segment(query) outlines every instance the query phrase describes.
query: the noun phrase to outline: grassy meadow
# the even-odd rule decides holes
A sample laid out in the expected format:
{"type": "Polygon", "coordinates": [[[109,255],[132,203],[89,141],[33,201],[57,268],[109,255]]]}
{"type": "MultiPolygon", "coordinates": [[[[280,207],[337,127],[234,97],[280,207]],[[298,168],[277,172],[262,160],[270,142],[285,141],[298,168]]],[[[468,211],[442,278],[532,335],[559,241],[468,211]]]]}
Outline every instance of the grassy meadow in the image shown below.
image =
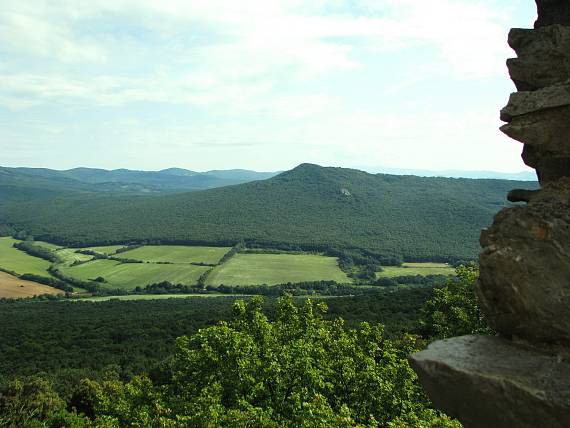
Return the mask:
{"type": "Polygon", "coordinates": [[[91,260],[94,257],[76,252],[76,249],[70,248],[61,248],[57,250],[56,249],[55,253],[62,262],[71,264],[78,261],[83,262],[91,260]]]}
{"type": "Polygon", "coordinates": [[[199,266],[188,264],[165,264],[143,263],[123,263],[113,260],[101,259],[74,266],[65,266],[59,269],[66,275],[84,281],[93,280],[99,277],[103,278],[107,281],[101,285],[110,288],[118,288],[126,290],[131,290],[138,286],[143,287],[150,284],[165,281],[177,284],[183,284],[192,285],[196,283],[201,274],[208,270],[208,267],[199,266]]]}
{"type": "Polygon", "coordinates": [[[451,275],[455,274],[455,269],[446,263],[403,263],[400,267],[393,266],[383,266],[382,271],[377,273],[377,278],[386,277],[390,278],[399,276],[418,275],[426,276],[429,275],[451,275]]]}
{"type": "MultiPolygon", "coordinates": [[[[40,241],[34,245],[50,251],[58,257],[54,265],[67,278],[86,282],[96,281],[102,289],[131,291],[138,287],[164,282],[192,286],[197,284],[200,277],[207,272],[206,285],[216,287],[222,285],[246,286],[269,285],[318,281],[335,281],[342,284],[352,283],[351,279],[340,269],[336,258],[316,254],[266,253],[250,252],[238,253],[223,263],[218,263],[231,248],[225,247],[166,245],[148,245],[117,253],[122,245],[85,248],[114,258],[100,258],[78,253],[76,248],[67,248],[40,241]],[[138,263],[126,262],[120,259],[138,260],[138,263]]],[[[0,268],[18,275],[27,273],[50,277],[48,269],[52,263],[12,247],[17,240],[10,238],[0,238],[0,268]]],[[[399,267],[388,266],[376,274],[378,278],[403,276],[454,275],[454,269],[445,263],[405,263],[399,267]]],[[[141,296],[132,296],[134,300],[146,298],[141,296]]]]}
{"type": "Polygon", "coordinates": [[[94,252],[108,255],[112,255],[116,253],[116,251],[120,249],[125,247],[125,245],[116,245],[112,246],[100,246],[84,248],[85,250],[89,250],[94,251],[94,252]]]}
{"type": "Polygon", "coordinates": [[[34,241],[34,245],[48,250],[58,250],[64,248],[58,245],[42,241],[34,241]]]}
{"type": "Polygon", "coordinates": [[[170,246],[159,245],[155,246],[144,246],[118,254],[117,257],[144,261],[147,262],[194,263],[217,264],[220,260],[231,248],[227,247],[213,247],[191,246],[170,246]]]}
{"type": "Polygon", "coordinates": [[[129,301],[152,300],[177,299],[183,299],[194,298],[201,299],[205,298],[228,297],[238,297],[243,298],[248,296],[242,294],[238,295],[224,294],[130,294],[132,295],[104,296],[93,297],[81,300],[92,302],[104,302],[112,300],[129,301]]]}
{"type": "Polygon", "coordinates": [[[296,255],[290,254],[237,254],[227,262],[215,268],[208,277],[207,284],[217,286],[222,284],[229,285],[256,285],[265,284],[272,285],[290,282],[316,281],[323,280],[333,280],[343,284],[351,282],[344,272],[342,272],[338,266],[336,258],[309,254],[296,255]]]}
{"type": "Polygon", "coordinates": [[[46,277],[51,277],[48,271],[50,264],[48,261],[35,257],[29,255],[24,252],[13,247],[13,244],[19,241],[12,238],[6,237],[0,237],[0,268],[20,275],[25,274],[33,274],[46,277]]]}

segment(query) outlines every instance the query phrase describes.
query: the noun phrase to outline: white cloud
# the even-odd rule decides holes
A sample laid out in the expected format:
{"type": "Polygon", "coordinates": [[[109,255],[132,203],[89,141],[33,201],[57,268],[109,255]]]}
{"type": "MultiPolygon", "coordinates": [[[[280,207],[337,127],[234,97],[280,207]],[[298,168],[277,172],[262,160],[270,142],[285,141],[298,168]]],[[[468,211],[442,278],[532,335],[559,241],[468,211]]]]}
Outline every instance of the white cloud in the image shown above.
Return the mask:
{"type": "MultiPolygon", "coordinates": [[[[180,153],[206,147],[259,147],[258,160],[264,159],[263,150],[284,159],[312,160],[372,158],[398,166],[429,161],[435,164],[449,160],[446,154],[461,155],[457,141],[470,146],[499,141],[490,101],[465,109],[466,115],[458,118],[453,106],[445,110],[407,112],[399,106],[403,99],[415,97],[414,88],[432,85],[431,81],[463,81],[467,90],[470,81],[506,76],[504,61],[510,54],[505,41],[514,0],[301,0],[3,0],[0,15],[0,120],[3,108],[25,117],[27,113],[38,115],[40,110],[65,112],[113,109],[109,116],[139,103],[159,109],[177,109],[173,115],[186,121],[180,125],[149,125],[144,116],[137,117],[137,126],[120,123],[115,133],[100,138],[130,147],[137,141],[146,141],[147,147],[172,142],[180,153]],[[486,111],[484,122],[474,118],[486,111]],[[383,77],[382,64],[391,66],[383,77]],[[186,112],[200,112],[206,119],[186,112]]],[[[76,129],[62,128],[61,138],[78,138],[82,130],[92,129],[78,115],[76,129]]],[[[428,108],[432,100],[424,96],[413,101],[428,108]]],[[[27,130],[23,124],[14,134],[22,136],[27,130]]],[[[511,148],[501,153],[513,159],[511,148]]]]}
{"type": "MultiPolygon", "coordinates": [[[[217,86],[226,90],[236,83],[247,88],[251,79],[257,79],[254,89],[262,82],[271,85],[284,79],[316,79],[327,73],[367,66],[359,53],[364,49],[371,49],[377,57],[402,48],[408,48],[413,61],[413,48],[435,50],[434,62],[416,65],[418,74],[443,74],[458,78],[481,77],[503,72],[506,47],[502,42],[505,36],[504,19],[485,1],[433,0],[388,0],[365,3],[369,16],[318,14],[311,1],[255,0],[232,2],[224,0],[180,1],[153,0],[142,2],[132,0],[114,1],[60,1],[56,2],[7,0],[7,6],[0,10],[0,39],[5,40],[3,49],[9,51],[8,60],[42,57],[46,70],[41,72],[52,96],[59,87],[62,96],[84,98],[90,94],[101,101],[101,79],[92,79],[91,75],[104,76],[124,89],[113,96],[104,96],[115,102],[139,100],[157,101],[166,98],[180,99],[179,90],[168,82],[184,80],[191,76],[192,85],[211,92],[217,86]],[[146,70],[145,77],[135,79],[114,71],[129,60],[124,54],[136,56],[146,70]],[[104,22],[118,20],[117,26],[134,27],[130,35],[110,33],[104,22]],[[57,84],[58,80],[83,80],[94,87],[77,91],[66,84],[57,84]],[[82,68],[64,66],[72,62],[85,64],[82,68]],[[204,36],[204,40],[194,45],[190,40],[204,36]],[[163,68],[168,75],[157,73],[158,68],[163,68]],[[137,34],[146,30],[150,35],[137,34]]],[[[21,79],[16,82],[19,90],[25,81],[29,81],[28,95],[46,101],[46,89],[36,86],[37,79],[21,79]]],[[[186,101],[200,103],[201,97],[186,97],[186,101]]],[[[20,75],[24,70],[13,70],[20,75]]]]}

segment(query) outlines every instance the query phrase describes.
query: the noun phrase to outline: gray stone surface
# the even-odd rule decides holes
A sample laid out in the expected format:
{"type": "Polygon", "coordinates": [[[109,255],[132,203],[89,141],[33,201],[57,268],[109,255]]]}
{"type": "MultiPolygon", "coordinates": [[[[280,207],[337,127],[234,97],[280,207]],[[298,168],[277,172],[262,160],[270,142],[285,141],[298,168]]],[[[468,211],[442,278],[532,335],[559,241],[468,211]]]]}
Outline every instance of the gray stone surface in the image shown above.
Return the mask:
{"type": "Polygon", "coordinates": [[[509,123],[501,127],[501,130],[510,137],[516,140],[543,150],[553,153],[569,154],[570,138],[570,106],[567,106],[559,108],[539,111],[520,116],[513,117],[509,123]]]}
{"type": "Polygon", "coordinates": [[[424,351],[410,357],[411,365],[418,374],[421,382],[436,406],[451,416],[459,418],[466,428],[561,428],[570,426],[570,363],[560,361],[557,357],[549,356],[496,337],[472,336],[463,336],[433,343],[424,351]]]}
{"type": "Polygon", "coordinates": [[[534,30],[524,29],[512,29],[509,34],[508,43],[515,51],[518,57],[506,60],[510,75],[519,91],[532,91],[548,86],[565,82],[570,79],[570,27],[555,25],[534,30]]]}
{"type": "Polygon", "coordinates": [[[512,121],[515,117],[527,114],[566,106],[570,105],[570,85],[554,85],[533,92],[525,91],[517,92],[511,94],[508,104],[501,111],[501,119],[506,122],[512,121]]]}
{"type": "Polygon", "coordinates": [[[566,0],[536,0],[537,5],[538,17],[537,21],[535,23],[535,28],[555,24],[560,24],[570,26],[570,1],[566,0]]]}
{"type": "Polygon", "coordinates": [[[531,342],[562,346],[570,346],[570,179],[566,178],[548,185],[532,196],[528,205],[504,209],[496,215],[492,226],[481,233],[480,276],[476,289],[481,307],[492,327],[503,335],[531,342]]]}
{"type": "Polygon", "coordinates": [[[541,183],[546,183],[562,177],[570,176],[570,167],[568,163],[570,156],[570,105],[562,107],[546,109],[535,112],[512,117],[510,123],[501,127],[501,131],[510,137],[525,144],[523,151],[523,159],[526,164],[536,169],[541,183]]]}
{"type": "Polygon", "coordinates": [[[526,164],[536,169],[539,182],[544,184],[558,180],[560,178],[570,176],[570,157],[565,157],[561,156],[557,157],[553,157],[548,152],[542,153],[531,146],[526,145],[523,147],[522,158],[526,164]]]}

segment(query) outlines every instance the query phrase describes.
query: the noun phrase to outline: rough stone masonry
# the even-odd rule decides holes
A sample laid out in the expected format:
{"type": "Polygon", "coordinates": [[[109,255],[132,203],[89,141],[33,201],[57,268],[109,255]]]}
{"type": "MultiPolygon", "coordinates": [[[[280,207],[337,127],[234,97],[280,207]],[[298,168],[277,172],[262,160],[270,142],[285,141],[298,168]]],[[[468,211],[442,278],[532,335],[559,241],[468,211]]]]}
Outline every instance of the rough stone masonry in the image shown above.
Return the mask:
{"type": "Polygon", "coordinates": [[[501,129],[504,133],[523,144],[522,157],[526,164],[536,169],[541,188],[538,192],[518,190],[510,193],[510,199],[528,203],[504,209],[496,215],[492,226],[481,233],[480,276],[476,289],[481,308],[497,336],[466,336],[435,342],[424,351],[412,356],[410,360],[427,392],[437,407],[460,420],[466,428],[555,428],[570,427],[570,0],[536,0],[538,16],[534,29],[512,29],[507,41],[518,56],[507,61],[509,72],[518,92],[512,94],[507,105],[501,112],[501,119],[507,123],[501,129]]]}

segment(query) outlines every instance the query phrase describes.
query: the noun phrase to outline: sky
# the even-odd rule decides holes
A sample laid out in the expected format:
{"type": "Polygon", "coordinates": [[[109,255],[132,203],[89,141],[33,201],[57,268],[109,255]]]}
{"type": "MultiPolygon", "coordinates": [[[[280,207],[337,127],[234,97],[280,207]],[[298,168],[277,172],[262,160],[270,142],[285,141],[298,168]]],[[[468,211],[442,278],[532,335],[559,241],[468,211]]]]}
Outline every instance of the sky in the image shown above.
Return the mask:
{"type": "Polygon", "coordinates": [[[479,170],[514,172],[526,170],[520,158],[521,145],[500,133],[499,112],[515,89],[508,77],[505,60],[514,55],[505,41],[510,27],[531,28],[537,11],[533,0],[75,0],[0,0],[0,165],[66,169],[80,166],[156,170],[175,166],[195,170],[242,168],[264,171],[287,170],[303,162],[366,169],[381,167],[432,170],[479,170]]]}

